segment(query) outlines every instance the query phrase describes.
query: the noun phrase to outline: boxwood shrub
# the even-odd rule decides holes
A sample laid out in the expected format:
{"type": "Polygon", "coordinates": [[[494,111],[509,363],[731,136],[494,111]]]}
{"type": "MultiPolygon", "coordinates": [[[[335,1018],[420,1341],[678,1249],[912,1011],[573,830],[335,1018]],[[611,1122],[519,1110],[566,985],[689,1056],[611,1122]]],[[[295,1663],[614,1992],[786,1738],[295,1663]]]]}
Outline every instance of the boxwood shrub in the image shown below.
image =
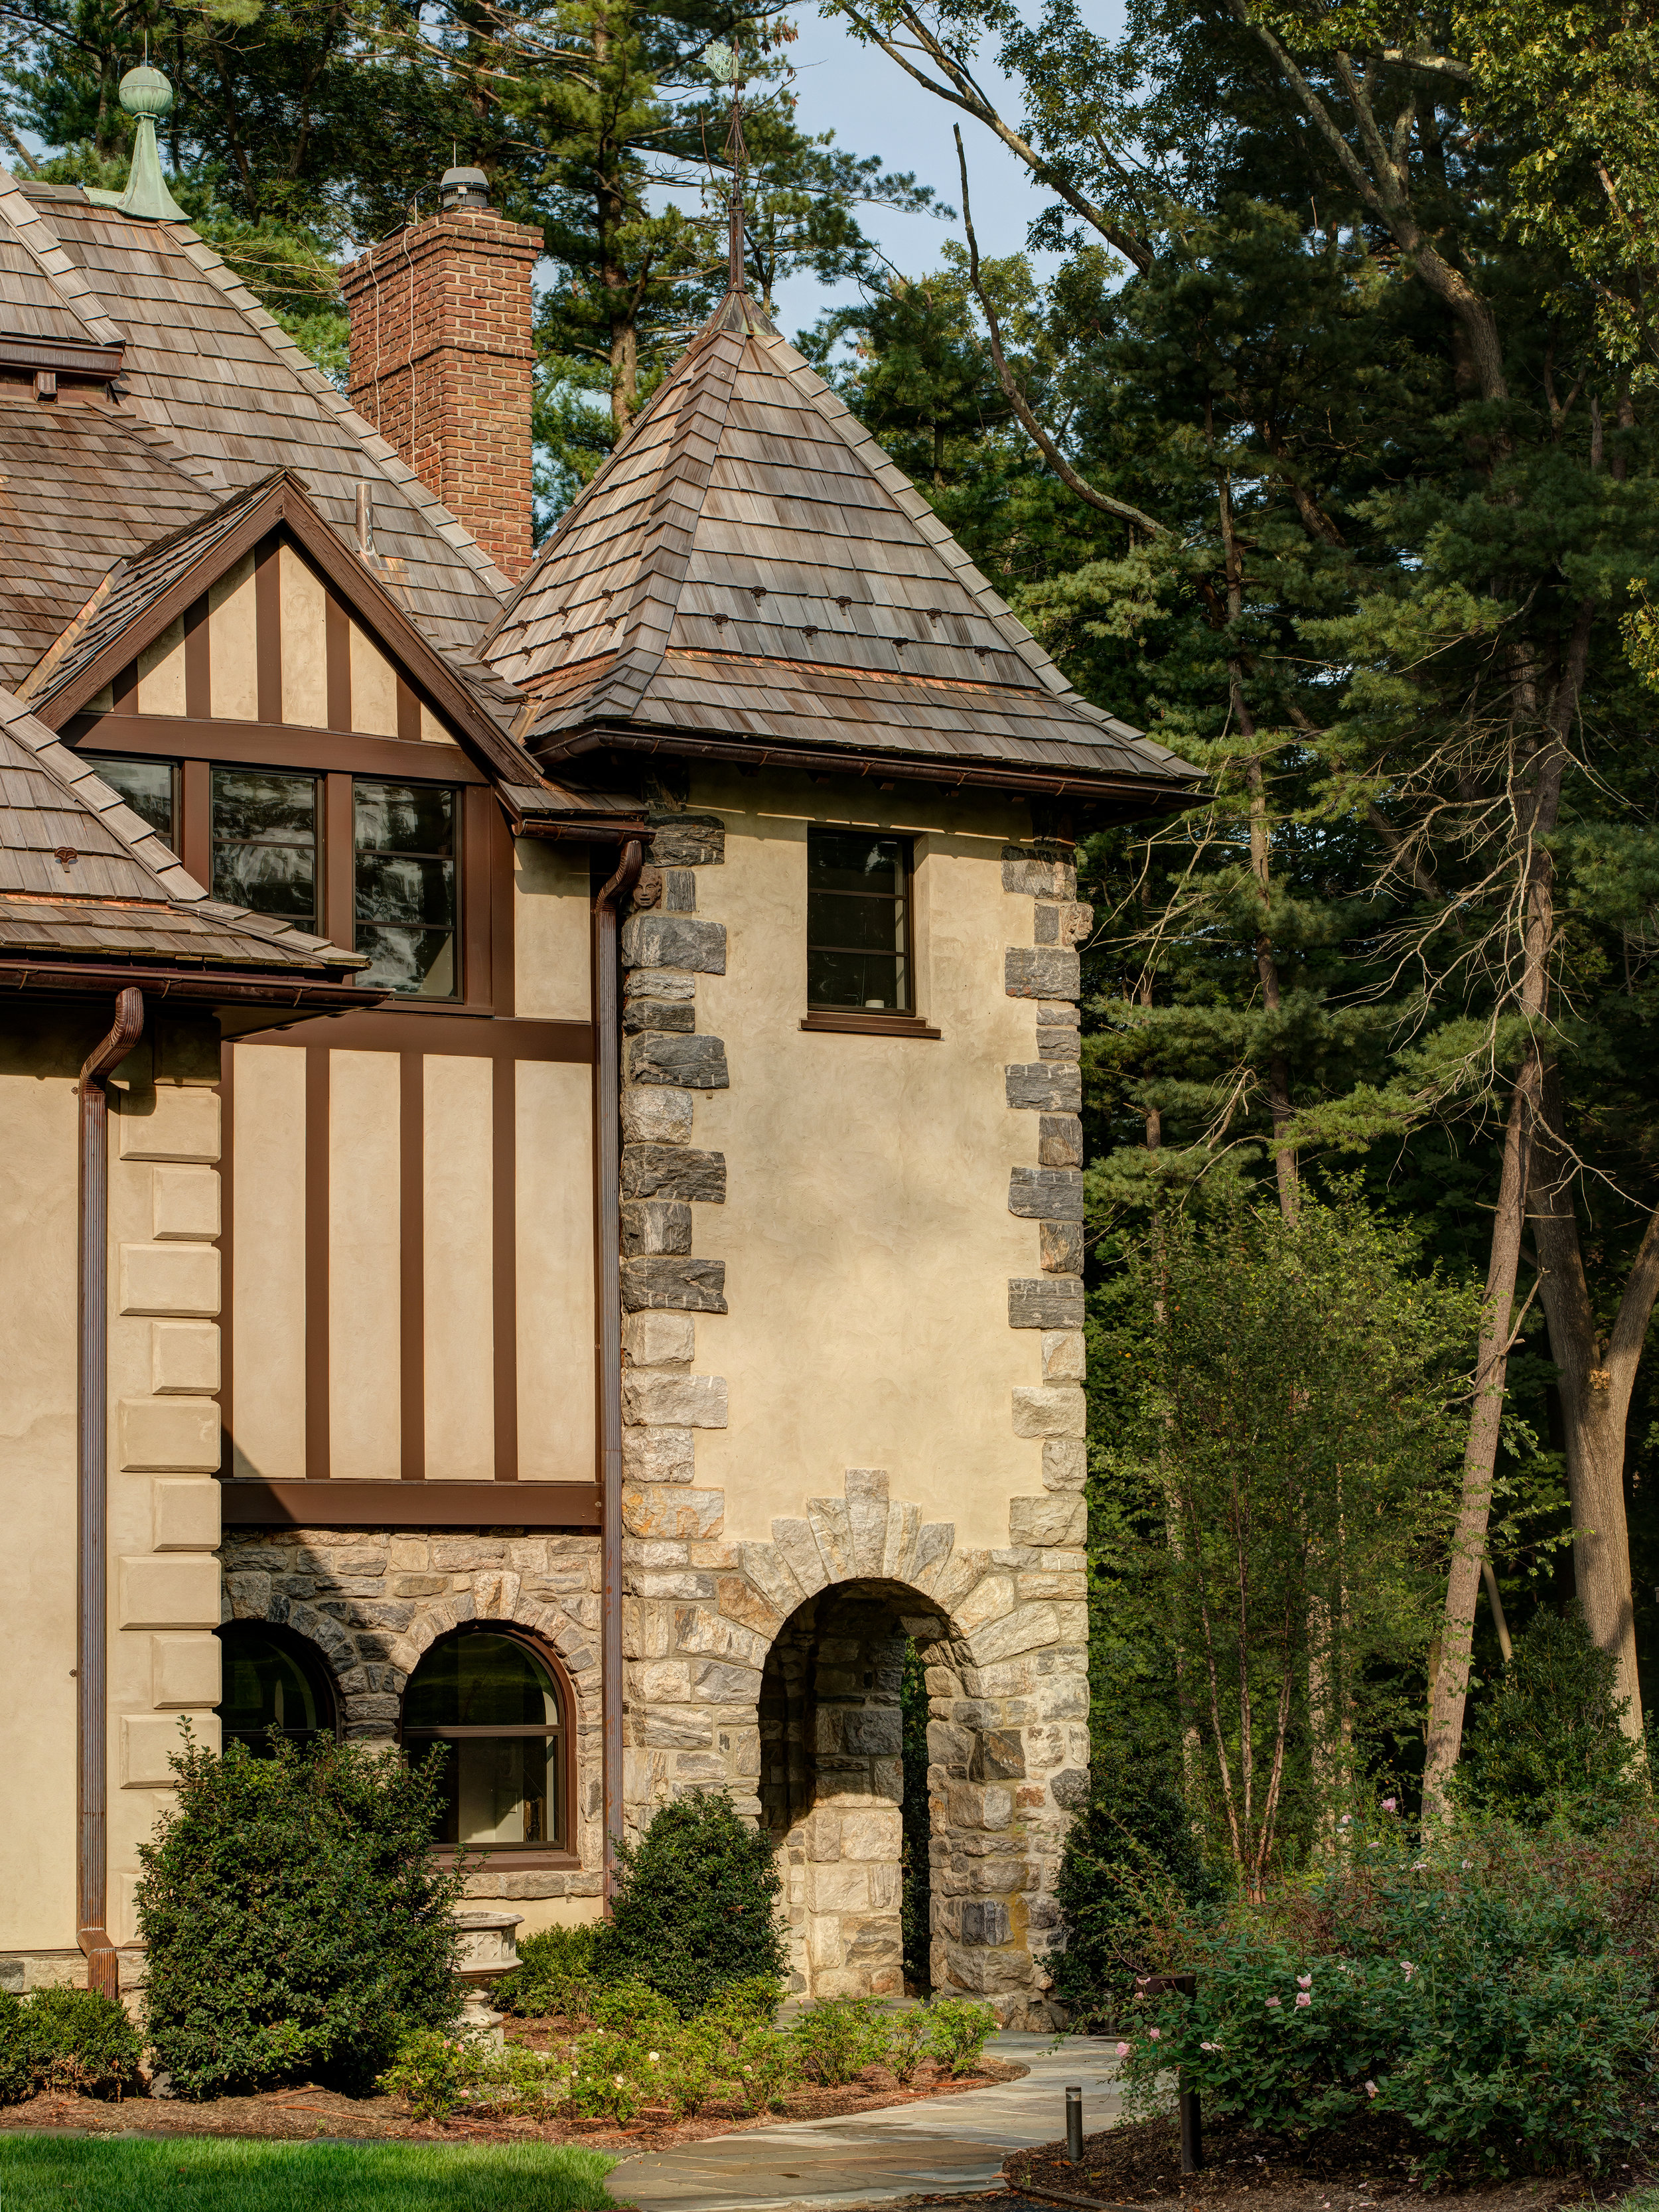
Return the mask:
{"type": "Polygon", "coordinates": [[[594,1960],[600,1973],[638,1979],[669,1998],[684,2018],[702,2010],[726,1984],[761,1978],[781,1982],[787,1960],[778,1909],[781,1886],[769,1833],[744,1824],[726,1795],[697,1792],[659,1808],[638,1844],[618,1843],[619,1871],[613,1891],[613,1918],[597,1940],[594,1960]]]}
{"type": "Polygon", "coordinates": [[[0,2103],[20,2101],[42,2089],[58,2089],[76,2094],[118,2096],[136,2085],[142,2045],[140,2035],[120,2002],[86,1988],[64,1987],[40,1990],[21,1998],[9,1993],[0,1994],[0,2103]]]}
{"type": "Polygon", "coordinates": [[[416,1765],[361,1746],[324,1741],[301,1750],[284,1743],[264,1758],[234,1744],[222,1759],[190,1741],[176,1759],[178,1800],[142,1851],[137,1917],[149,1953],[148,2028],[156,2065],[179,2094],[199,2098],[313,2073],[349,2089],[368,2084],[411,2028],[448,2027],[459,2013],[458,1935],[450,1917],[465,1876],[437,1866],[430,1845],[441,1794],[441,1752],[416,1765]]]}

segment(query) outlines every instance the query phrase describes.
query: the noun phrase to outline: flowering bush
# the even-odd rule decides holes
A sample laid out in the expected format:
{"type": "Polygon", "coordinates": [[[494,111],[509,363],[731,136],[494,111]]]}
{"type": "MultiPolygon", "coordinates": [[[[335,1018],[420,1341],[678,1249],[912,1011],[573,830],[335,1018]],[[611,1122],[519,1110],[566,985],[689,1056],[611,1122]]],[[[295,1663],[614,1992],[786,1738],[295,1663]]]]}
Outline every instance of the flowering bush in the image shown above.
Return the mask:
{"type": "Polygon", "coordinates": [[[884,2057],[887,2041],[886,2024],[876,2013],[872,1999],[823,1999],[803,2007],[791,2030],[804,2069],[811,2080],[824,2086],[842,2086],[884,2057]]]}
{"type": "Polygon", "coordinates": [[[1442,1844],[1414,1853],[1395,1821],[1376,1833],[1353,1832],[1351,1854],[1337,1869],[1264,1905],[1162,1933],[1170,1964],[1197,1972],[1197,1996],[1143,1998],[1144,2025],[1121,2046],[1127,2080],[1144,2106],[1166,2091],[1171,2068],[1202,2095],[1207,2112],[1300,2138],[1369,2109],[1396,2115],[1415,2131],[1429,2172],[1474,2154],[1486,2166],[1596,2164],[1637,2126],[1655,2039],[1656,1824],[1650,1816],[1597,1839],[1553,1830],[1530,1836],[1503,1826],[1458,1832],[1442,1844]]]}

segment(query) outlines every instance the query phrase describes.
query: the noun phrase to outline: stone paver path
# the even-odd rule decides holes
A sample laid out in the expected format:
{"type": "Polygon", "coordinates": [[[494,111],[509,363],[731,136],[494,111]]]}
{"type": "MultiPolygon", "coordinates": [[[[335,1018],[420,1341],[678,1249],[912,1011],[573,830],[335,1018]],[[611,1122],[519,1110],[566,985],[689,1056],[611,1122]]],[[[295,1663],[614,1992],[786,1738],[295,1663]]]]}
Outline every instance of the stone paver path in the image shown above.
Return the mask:
{"type": "Polygon", "coordinates": [[[1085,2130],[1097,2130],[1117,2117],[1121,2108],[1112,2044],[1098,2039],[1071,2038],[1056,2048],[1054,2036],[1005,2033],[987,2046],[991,2054],[1029,2068],[1018,2081],[861,2114],[748,2131],[630,2158],[614,2169],[606,2184],[612,2198],[650,2212],[784,2212],[784,2208],[859,2205],[921,2195],[973,2193],[998,2186],[1003,2160],[1012,2150],[1054,2140],[1064,2135],[1064,2088],[1082,2086],[1085,2130]]]}

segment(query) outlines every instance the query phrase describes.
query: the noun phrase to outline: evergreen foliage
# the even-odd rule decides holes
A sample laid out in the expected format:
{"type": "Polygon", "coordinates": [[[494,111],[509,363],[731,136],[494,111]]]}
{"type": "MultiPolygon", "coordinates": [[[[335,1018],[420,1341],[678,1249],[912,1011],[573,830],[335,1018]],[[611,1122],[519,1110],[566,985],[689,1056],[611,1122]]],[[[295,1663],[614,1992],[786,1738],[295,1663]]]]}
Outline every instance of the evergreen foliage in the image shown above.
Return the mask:
{"type": "Polygon", "coordinates": [[[598,1957],[602,1972],[634,1977],[670,2000],[684,2018],[704,2008],[729,1984],[765,1977],[780,1983],[787,1959],[777,1907],[781,1887],[769,1832],[741,1821],[725,1795],[696,1792],[659,1807],[637,1843],[617,1842],[619,1869],[613,1893],[611,1920],[600,1938],[598,1957]]]}
{"type": "Polygon", "coordinates": [[[0,1992],[0,2104],[20,2101],[42,2089],[85,2095],[118,2095],[137,2085],[143,2039],[123,2005],[97,1991],[72,1987],[40,1989],[23,1997],[0,1992]]]}
{"type": "Polygon", "coordinates": [[[1512,1659],[1474,1705],[1460,1784],[1468,1802],[1481,1812],[1535,1827],[1557,1820],[1589,1832],[1611,1826],[1642,1804],[1649,1791],[1642,1749],[1620,1729],[1621,1705],[1614,1695],[1614,1661],[1591,1642],[1576,1602],[1560,1609],[1541,1607],[1515,1641],[1512,1659]]]}
{"type": "Polygon", "coordinates": [[[202,2098],[313,2073],[349,2088],[366,2086],[410,2028],[448,2027],[459,2013],[458,1933],[451,1917],[465,1877],[437,1867],[429,1844],[443,1801],[441,1758],[410,1765],[364,1747],[324,1739],[301,1751],[281,1742],[266,1759],[234,1744],[222,1759],[190,1741],[175,1761],[177,1799],[141,1852],[137,1918],[148,1952],[147,2023],[156,2064],[180,2094],[202,2098]]]}
{"type": "Polygon", "coordinates": [[[1055,1990],[1074,2027],[1102,2033],[1128,2017],[1136,1978],[1149,1972],[1152,1931],[1188,1909],[1220,1898],[1225,1885],[1205,1857],[1181,1788],[1179,1771],[1163,1776],[1131,1771],[1115,1772],[1068,1830],[1055,1895],[1066,1922],[1068,1942],[1056,1966],[1055,1990]]]}

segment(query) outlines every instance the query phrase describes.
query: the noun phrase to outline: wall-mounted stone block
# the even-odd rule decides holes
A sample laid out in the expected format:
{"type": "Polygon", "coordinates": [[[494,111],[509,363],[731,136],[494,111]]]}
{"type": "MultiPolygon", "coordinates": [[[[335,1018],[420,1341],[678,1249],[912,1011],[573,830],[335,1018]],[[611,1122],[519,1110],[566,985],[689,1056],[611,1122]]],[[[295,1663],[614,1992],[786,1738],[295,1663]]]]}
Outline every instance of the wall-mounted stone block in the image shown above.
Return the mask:
{"type": "Polygon", "coordinates": [[[155,1635],[151,1639],[152,1702],[157,1708],[211,1708],[217,1705],[222,1695],[222,1647],[217,1637],[210,1633],[155,1635]]]}
{"type": "Polygon", "coordinates": [[[220,1177],[214,1167],[167,1164],[155,1166],[152,1179],[153,1235],[159,1240],[211,1241],[220,1234],[220,1177]]]}
{"type": "MultiPolygon", "coordinates": [[[[169,1760],[185,1749],[185,1739],[177,1712],[121,1717],[121,1786],[127,1788],[176,1788],[177,1779],[169,1760]]],[[[190,1725],[197,1746],[217,1753],[221,1747],[221,1725],[218,1714],[210,1709],[192,1711],[190,1725]]]]}
{"type": "Polygon", "coordinates": [[[693,1126],[694,1100],[690,1091],[658,1087],[624,1091],[620,1105],[623,1135],[627,1143],[683,1144],[689,1142],[693,1126]]]}
{"type": "Polygon", "coordinates": [[[694,1437],[690,1428],[637,1426],[623,1430],[623,1460],[625,1479],[636,1483],[690,1484],[694,1479],[694,1437]]]}
{"type": "Polygon", "coordinates": [[[119,1564],[119,1617],[122,1628],[217,1628],[221,1615],[219,1563],[210,1556],[178,1554],[162,1557],[124,1558],[119,1564]]]}
{"type": "Polygon", "coordinates": [[[625,1200],[619,1208],[621,1250],[627,1256],[659,1254],[689,1254],[691,1249],[692,1218],[690,1204],[653,1200],[625,1200]]]}
{"type": "Polygon", "coordinates": [[[628,971],[623,979],[624,1000],[645,998],[672,1002],[684,1002],[695,1000],[696,977],[688,971],[660,969],[644,969],[628,971]]]}
{"type": "Polygon", "coordinates": [[[724,1519],[725,1492],[665,1484],[632,1485],[625,1483],[623,1491],[623,1525],[630,1535],[648,1540],[668,1539],[680,1540],[708,1538],[719,1533],[724,1519]]]}
{"type": "Polygon", "coordinates": [[[1084,1180],[1078,1170],[1016,1167],[1010,1171],[1009,1211],[1019,1218],[1082,1223],[1085,1215],[1084,1180]]]}
{"type": "Polygon", "coordinates": [[[692,1005],[660,1002],[647,999],[628,1000],[623,1009],[623,1030],[628,1036],[649,1031],[689,1033],[696,1030],[696,1009],[692,1005]]]}
{"type": "Polygon", "coordinates": [[[1014,1389],[1013,1396],[1014,1434],[1026,1437],[1082,1437],[1085,1433],[1085,1395],[1081,1389],[1071,1384],[1014,1389]]]}
{"type": "Polygon", "coordinates": [[[179,1396],[121,1401],[118,1416],[118,1453],[119,1467],[129,1471],[193,1470],[211,1474],[219,1468],[221,1454],[219,1407],[214,1400],[179,1396]]]}
{"type": "Polygon", "coordinates": [[[210,1395],[217,1392],[221,1386],[220,1330],[214,1322],[157,1321],[151,1324],[151,1389],[157,1395],[210,1395]]]}
{"type": "Polygon", "coordinates": [[[221,1491],[216,1480],[160,1480],[152,1484],[153,1541],[156,1551],[212,1551],[221,1540],[221,1491]]]}
{"type": "Polygon", "coordinates": [[[220,1255],[216,1248],[200,1245],[136,1243],[121,1245],[118,1276],[118,1300],[123,1315],[146,1314],[216,1316],[220,1310],[220,1255]]]}
{"type": "Polygon", "coordinates": [[[724,925],[708,920],[663,913],[630,915],[621,931],[621,957],[625,968],[663,967],[699,973],[725,975],[726,963],[726,932],[724,925]]]}
{"type": "Polygon", "coordinates": [[[1040,1225],[1040,1265],[1044,1273],[1081,1275],[1084,1261],[1084,1231],[1080,1218],[1077,1220],[1044,1219],[1040,1225]]]}
{"type": "Polygon", "coordinates": [[[1068,848],[1040,844],[1029,847],[1008,846],[1004,848],[1001,866],[1003,888],[1006,893],[1037,898],[1070,899],[1075,896],[1076,874],[1068,848]]]}
{"type": "Polygon", "coordinates": [[[1048,1331],[1074,1331],[1082,1329],[1085,1318],[1084,1287],[1080,1277],[1041,1276],[1036,1279],[1013,1279],[1009,1281],[1009,1326],[1015,1328],[1038,1328],[1048,1331]]]}
{"type": "Polygon", "coordinates": [[[1006,1102],[1010,1108],[1052,1112],[1078,1113],[1082,1106],[1080,1067],[1042,1060],[1034,1063],[1010,1065],[1006,1067],[1006,1102]]]}
{"type": "Polygon", "coordinates": [[[982,1947],[1000,1945],[1008,1942],[1011,1933],[1009,1914],[1004,1904],[990,1900],[968,1899],[962,1904],[960,1940],[966,1945],[982,1947]]]}
{"type": "Polygon", "coordinates": [[[627,1046],[627,1071],[629,1082],[642,1085],[670,1085],[697,1091],[729,1088],[729,1073],[722,1039],[706,1036],[679,1036],[656,1032],[650,1032],[629,1039],[627,1046]]]}
{"type": "Polygon", "coordinates": [[[651,1368],[689,1366],[695,1358],[696,1322],[688,1315],[647,1311],[625,1316],[623,1325],[623,1346],[625,1358],[635,1366],[651,1368]]]}
{"type": "Polygon", "coordinates": [[[1043,1113],[1039,1119],[1039,1165],[1054,1168],[1081,1168],[1083,1162],[1083,1136],[1081,1121],[1077,1115],[1043,1113]]]}
{"type": "Polygon", "coordinates": [[[1010,1503],[1010,1534],[1012,1545],[1032,1547],[1081,1547],[1086,1539],[1086,1507],[1082,1497],[1060,1495],[1015,1498],[1010,1503]]]}
{"type": "Polygon", "coordinates": [[[165,1085],[113,1093],[118,1100],[119,1156],[123,1160],[216,1163],[221,1154],[220,1099],[216,1091],[204,1087],[165,1085]]]}
{"type": "Polygon", "coordinates": [[[1086,1371],[1086,1351],[1080,1321],[1044,1334],[1042,1342],[1044,1381],[1048,1382],[1084,1382],[1086,1371]]]}
{"type": "Polygon", "coordinates": [[[653,1198],[723,1204],[726,1195],[726,1168],[725,1154],[670,1144],[631,1143],[623,1146],[621,1164],[621,1187],[624,1199],[653,1198]]]}
{"type": "Polygon", "coordinates": [[[696,908],[696,875],[690,868],[672,868],[665,872],[663,905],[668,914],[694,915],[696,908]]]}
{"type": "Polygon", "coordinates": [[[1044,1488],[1051,1492],[1082,1491],[1086,1479],[1086,1445],[1082,1439],[1062,1438],[1045,1440],[1042,1444],[1042,1469],[1044,1488]]]}
{"type": "Polygon", "coordinates": [[[725,824],[719,817],[710,815],[685,813],[653,817],[652,859],[659,868],[720,865],[724,860],[725,824]]]}
{"type": "Polygon", "coordinates": [[[685,1428],[725,1428],[728,1422],[727,1386],[725,1378],[628,1368],[623,1379],[623,1419],[626,1425],[677,1426],[685,1428]]]}
{"type": "Polygon", "coordinates": [[[1074,949],[1057,946],[1007,947],[1005,956],[1005,988],[1010,996],[1044,1000],[1077,999],[1080,986],[1079,956],[1074,949]]]}
{"type": "Polygon", "coordinates": [[[654,1309],[723,1314],[728,1310],[723,1293],[725,1267],[723,1262],[686,1257],[650,1255],[623,1260],[621,1267],[622,1298],[624,1310],[630,1312],[654,1309]]]}
{"type": "Polygon", "coordinates": [[[1087,903],[1043,902],[1035,908],[1034,942],[1039,945],[1055,944],[1068,946],[1082,945],[1089,935],[1093,923],[1093,908],[1087,903]]]}

